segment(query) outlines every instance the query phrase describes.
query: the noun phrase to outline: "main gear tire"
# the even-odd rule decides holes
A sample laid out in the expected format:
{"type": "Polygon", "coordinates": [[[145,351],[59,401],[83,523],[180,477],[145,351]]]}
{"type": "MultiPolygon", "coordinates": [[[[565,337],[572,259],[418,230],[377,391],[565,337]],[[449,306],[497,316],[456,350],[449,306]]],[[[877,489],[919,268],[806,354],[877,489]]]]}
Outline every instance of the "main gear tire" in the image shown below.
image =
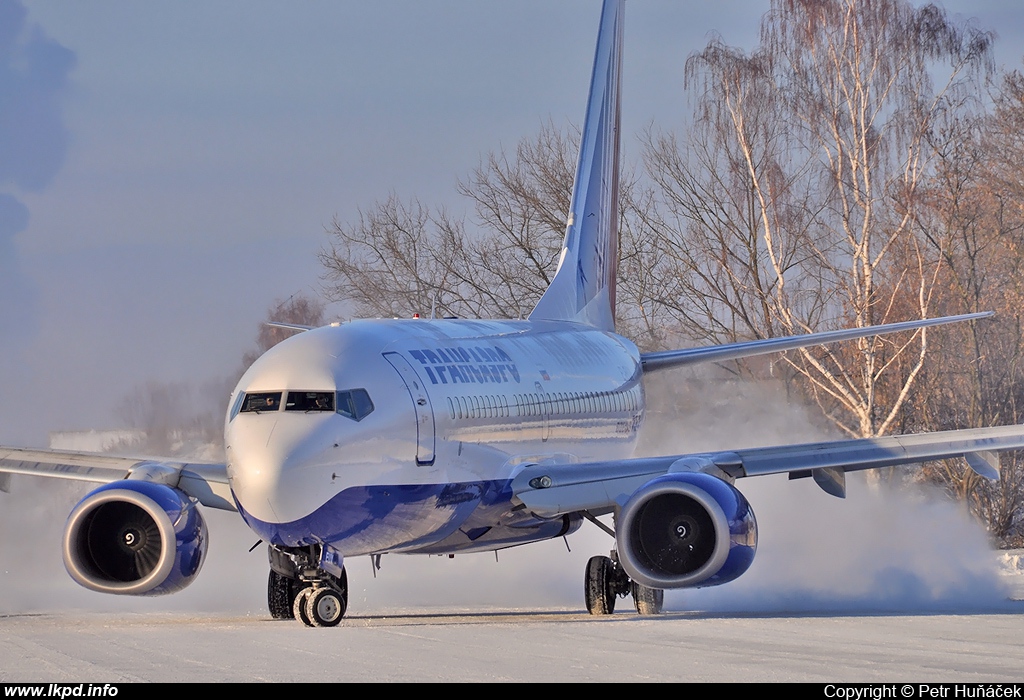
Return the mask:
{"type": "Polygon", "coordinates": [[[273,619],[282,620],[294,619],[294,600],[299,591],[304,585],[297,580],[283,575],[271,569],[268,578],[268,608],[273,619]]]}
{"type": "Polygon", "coordinates": [[[634,581],[631,584],[631,592],[636,610],[639,615],[656,615],[661,613],[663,609],[664,599],[664,591],[660,589],[649,588],[634,581]]]}
{"type": "Polygon", "coordinates": [[[593,615],[605,615],[614,613],[616,594],[614,585],[615,577],[614,564],[610,558],[605,556],[594,556],[588,561],[585,576],[585,599],[588,612],[593,615]]]}

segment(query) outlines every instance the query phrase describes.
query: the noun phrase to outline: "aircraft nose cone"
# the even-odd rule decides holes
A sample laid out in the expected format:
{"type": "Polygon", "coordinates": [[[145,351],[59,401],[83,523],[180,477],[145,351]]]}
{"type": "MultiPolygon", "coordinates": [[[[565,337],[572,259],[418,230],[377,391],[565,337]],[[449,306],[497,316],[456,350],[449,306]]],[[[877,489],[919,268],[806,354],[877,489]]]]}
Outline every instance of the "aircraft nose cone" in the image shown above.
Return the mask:
{"type": "Polygon", "coordinates": [[[329,427],[327,420],[304,414],[293,416],[245,416],[247,422],[236,421],[229,432],[228,454],[229,474],[232,489],[239,504],[248,515],[267,523],[288,523],[309,515],[320,503],[315,500],[323,495],[322,470],[318,468],[329,453],[324,438],[324,429],[329,427]]]}
{"type": "Polygon", "coordinates": [[[228,475],[235,498],[246,513],[265,522],[279,522],[273,502],[279,498],[285,457],[268,446],[278,418],[271,416],[253,416],[254,420],[236,421],[229,432],[228,449],[228,475]]]}

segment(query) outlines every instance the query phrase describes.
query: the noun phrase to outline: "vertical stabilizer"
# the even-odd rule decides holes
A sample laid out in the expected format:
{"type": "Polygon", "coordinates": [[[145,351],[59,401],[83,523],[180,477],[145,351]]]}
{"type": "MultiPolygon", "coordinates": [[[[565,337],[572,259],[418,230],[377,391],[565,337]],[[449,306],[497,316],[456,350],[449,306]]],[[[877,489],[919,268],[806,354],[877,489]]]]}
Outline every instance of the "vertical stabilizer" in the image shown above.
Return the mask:
{"type": "Polygon", "coordinates": [[[618,252],[618,193],[619,179],[621,54],[624,16],[624,0],[604,0],[589,96],[566,231],[558,268],[550,285],[531,314],[530,320],[559,320],[576,321],[606,330],[614,330],[615,288],[618,252]]]}

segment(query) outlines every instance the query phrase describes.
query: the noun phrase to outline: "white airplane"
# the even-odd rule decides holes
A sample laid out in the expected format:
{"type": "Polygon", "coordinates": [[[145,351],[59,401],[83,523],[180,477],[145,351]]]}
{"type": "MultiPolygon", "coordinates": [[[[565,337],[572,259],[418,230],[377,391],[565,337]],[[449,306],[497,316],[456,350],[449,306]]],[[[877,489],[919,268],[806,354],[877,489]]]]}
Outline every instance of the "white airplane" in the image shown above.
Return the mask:
{"type": "Polygon", "coordinates": [[[641,353],[632,342],[614,332],[621,55],[624,1],[604,0],[587,112],[561,259],[555,277],[527,321],[441,320],[366,320],[307,329],[273,348],[251,366],[233,392],[225,422],[226,464],[199,464],[0,447],[0,488],[8,489],[11,473],[100,482],[69,515],[63,542],[64,563],[73,580],[95,592],[156,596],[182,589],[199,574],[209,537],[198,505],[236,511],[269,548],[268,606],[274,618],[297,618],[309,626],[336,626],[347,610],[346,558],[387,553],[443,554],[488,551],[569,535],[590,519],[615,539],[613,555],[591,557],[584,574],[586,607],[593,614],[611,614],[617,597],[631,594],[639,614],[660,613],[664,589],[709,586],[732,581],[747,570],[755,554],[757,534],[753,510],[734,484],[739,478],[776,473],[812,478],[830,495],[845,496],[845,472],[963,456],[976,472],[998,479],[994,452],[1024,447],[1024,426],[1015,426],[648,458],[631,458],[645,412],[643,381],[648,374],[683,365],[739,358],[885,333],[899,332],[990,315],[975,314],[667,352],[641,353]],[[596,518],[614,515],[614,530],[596,518]]]}

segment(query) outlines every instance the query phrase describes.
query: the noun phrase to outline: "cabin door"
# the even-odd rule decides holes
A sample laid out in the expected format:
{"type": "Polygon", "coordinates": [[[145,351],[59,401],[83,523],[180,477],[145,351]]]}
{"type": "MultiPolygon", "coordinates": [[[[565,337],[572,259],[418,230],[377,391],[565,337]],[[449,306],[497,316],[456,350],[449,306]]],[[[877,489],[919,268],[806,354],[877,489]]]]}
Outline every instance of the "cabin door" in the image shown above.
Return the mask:
{"type": "Polygon", "coordinates": [[[424,466],[433,464],[435,459],[435,427],[434,416],[429,397],[421,380],[409,362],[401,354],[394,352],[388,352],[383,355],[403,379],[412,401],[416,418],[417,430],[417,449],[416,460],[418,465],[424,466]]]}

